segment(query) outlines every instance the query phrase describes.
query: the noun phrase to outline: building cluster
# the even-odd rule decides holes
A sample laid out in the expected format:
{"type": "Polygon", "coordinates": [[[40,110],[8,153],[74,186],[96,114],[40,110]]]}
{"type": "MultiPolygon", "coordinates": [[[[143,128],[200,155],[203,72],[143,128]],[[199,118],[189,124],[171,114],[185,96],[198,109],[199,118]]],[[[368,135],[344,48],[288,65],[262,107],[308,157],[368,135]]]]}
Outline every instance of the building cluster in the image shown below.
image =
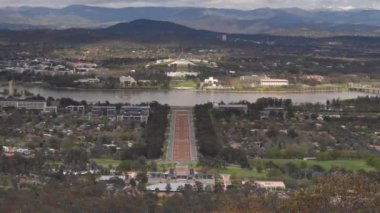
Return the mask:
{"type": "MultiPolygon", "coordinates": [[[[150,106],[132,106],[130,105],[122,106],[118,110],[116,106],[109,105],[105,106],[94,105],[92,106],[78,105],[69,105],[64,108],[65,113],[69,114],[75,117],[83,117],[87,115],[92,119],[108,117],[106,118],[117,118],[118,121],[123,121],[129,123],[147,123],[150,113],[150,106]]],[[[58,113],[59,105],[52,106],[48,106],[48,102],[44,100],[38,100],[18,99],[9,98],[5,99],[0,99],[0,109],[8,108],[12,108],[30,110],[37,111],[43,113],[58,113]]]]}
{"type": "Polygon", "coordinates": [[[193,187],[196,187],[197,182],[202,184],[203,188],[209,187],[207,188],[213,189],[215,185],[215,177],[210,174],[200,173],[190,168],[191,169],[186,168],[176,167],[177,168],[172,168],[165,172],[148,172],[148,182],[146,188],[149,191],[170,192],[174,192],[181,191],[181,189],[184,189],[185,185],[189,185],[193,187]]]}
{"type": "Polygon", "coordinates": [[[88,62],[74,62],[57,59],[41,58],[36,58],[34,59],[17,59],[0,61],[0,72],[8,72],[17,73],[21,74],[27,72],[31,72],[38,73],[46,75],[57,75],[80,74],[85,74],[98,68],[98,66],[96,63],[88,62]]]}
{"type": "Polygon", "coordinates": [[[130,123],[147,123],[150,113],[150,106],[121,106],[119,111],[116,106],[109,106],[111,105],[104,106],[100,106],[96,105],[89,108],[89,113],[86,113],[86,106],[82,105],[75,106],[71,105],[66,107],[65,108],[65,112],[73,116],[78,117],[82,117],[88,115],[91,119],[104,118],[104,117],[109,118],[115,118],[119,121],[130,123]]]}

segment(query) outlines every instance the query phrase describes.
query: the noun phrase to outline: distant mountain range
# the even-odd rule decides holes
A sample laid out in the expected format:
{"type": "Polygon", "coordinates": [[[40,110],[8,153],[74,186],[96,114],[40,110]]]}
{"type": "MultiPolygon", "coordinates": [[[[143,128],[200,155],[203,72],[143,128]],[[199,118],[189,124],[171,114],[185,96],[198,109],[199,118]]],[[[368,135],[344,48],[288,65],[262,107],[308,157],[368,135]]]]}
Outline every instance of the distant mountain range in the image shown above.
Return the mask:
{"type": "Polygon", "coordinates": [[[248,11],[228,9],[200,8],[189,8],[179,7],[175,8],[155,7],[127,8],[112,8],[94,7],[79,5],[75,5],[59,9],[38,7],[0,8],[0,28],[7,29],[56,28],[54,29],[71,28],[104,28],[118,23],[129,22],[139,19],[146,19],[162,21],[169,21],[189,27],[197,29],[228,33],[253,34],[262,33],[280,35],[330,36],[335,35],[380,35],[380,10],[360,10],[338,11],[321,10],[309,11],[296,8],[278,9],[263,8],[248,11]]]}

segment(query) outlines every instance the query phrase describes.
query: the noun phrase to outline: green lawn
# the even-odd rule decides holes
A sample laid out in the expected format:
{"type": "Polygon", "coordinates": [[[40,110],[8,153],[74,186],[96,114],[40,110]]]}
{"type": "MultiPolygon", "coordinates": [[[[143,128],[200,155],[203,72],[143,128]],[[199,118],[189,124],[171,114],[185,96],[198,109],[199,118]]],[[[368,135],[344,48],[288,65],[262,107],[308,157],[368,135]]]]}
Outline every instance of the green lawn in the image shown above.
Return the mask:
{"type": "Polygon", "coordinates": [[[276,164],[281,165],[285,164],[289,162],[292,162],[298,165],[302,162],[304,162],[309,166],[318,165],[322,167],[327,170],[331,169],[333,167],[339,167],[343,168],[347,170],[354,171],[362,169],[365,170],[374,170],[374,168],[373,167],[368,165],[365,160],[333,160],[325,161],[309,160],[307,161],[295,159],[261,159],[259,160],[254,160],[252,161],[253,165],[254,165],[260,162],[272,161],[276,164]]]}
{"type": "Polygon", "coordinates": [[[231,175],[244,177],[251,178],[266,178],[266,174],[264,171],[260,173],[259,174],[255,168],[251,169],[235,167],[225,167],[227,168],[223,168],[217,169],[217,172],[221,174],[229,174],[231,175]]]}
{"type": "Polygon", "coordinates": [[[170,88],[196,88],[196,83],[194,81],[190,80],[171,80],[170,83],[170,88]]]}
{"type": "Polygon", "coordinates": [[[110,159],[104,158],[93,158],[89,160],[91,161],[95,161],[96,164],[103,167],[109,167],[107,166],[111,165],[115,168],[119,165],[121,161],[119,160],[110,159]]]}

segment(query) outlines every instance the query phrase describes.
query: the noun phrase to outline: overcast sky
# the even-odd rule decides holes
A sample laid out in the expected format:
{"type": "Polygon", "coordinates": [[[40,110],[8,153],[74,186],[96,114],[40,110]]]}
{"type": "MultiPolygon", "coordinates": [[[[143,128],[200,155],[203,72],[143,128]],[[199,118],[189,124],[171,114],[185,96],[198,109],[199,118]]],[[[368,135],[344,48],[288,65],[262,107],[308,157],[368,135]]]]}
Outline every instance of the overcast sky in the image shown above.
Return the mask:
{"type": "Polygon", "coordinates": [[[81,4],[97,6],[116,7],[145,6],[168,6],[172,7],[181,6],[206,7],[227,8],[247,9],[246,10],[257,8],[266,7],[278,8],[297,7],[308,9],[318,9],[322,8],[339,9],[354,9],[358,8],[375,9],[380,9],[380,0],[144,0],[140,1],[134,0],[0,0],[0,7],[15,6],[35,6],[58,7],[62,7],[74,4],[81,4]]]}

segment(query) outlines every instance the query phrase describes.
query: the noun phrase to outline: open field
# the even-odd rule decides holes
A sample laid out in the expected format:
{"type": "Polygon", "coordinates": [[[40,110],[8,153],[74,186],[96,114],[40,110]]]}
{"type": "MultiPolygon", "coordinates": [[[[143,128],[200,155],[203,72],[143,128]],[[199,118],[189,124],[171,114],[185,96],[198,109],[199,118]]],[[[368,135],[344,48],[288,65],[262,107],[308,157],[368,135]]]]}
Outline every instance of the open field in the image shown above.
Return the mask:
{"type": "Polygon", "coordinates": [[[96,161],[94,162],[100,166],[105,167],[107,168],[110,165],[115,168],[116,167],[120,164],[120,162],[122,161],[118,160],[103,158],[93,158],[89,160],[92,161],[96,161]]]}
{"type": "Polygon", "coordinates": [[[190,80],[171,80],[170,83],[169,87],[172,88],[184,88],[195,89],[196,87],[196,83],[194,81],[190,80]]]}
{"type": "Polygon", "coordinates": [[[217,169],[217,172],[221,174],[228,174],[236,176],[246,177],[249,178],[266,178],[266,172],[264,171],[260,173],[254,168],[250,169],[237,167],[225,167],[227,168],[223,168],[217,169]]]}
{"type": "Polygon", "coordinates": [[[306,163],[308,167],[315,165],[318,165],[322,167],[327,170],[328,170],[334,167],[339,167],[343,168],[347,170],[354,171],[362,169],[367,171],[374,170],[374,168],[368,165],[365,160],[333,160],[323,161],[311,160],[307,161],[295,159],[262,159],[258,160],[253,160],[252,163],[253,167],[255,164],[267,162],[271,161],[276,164],[281,165],[291,162],[300,165],[301,161],[306,163]]]}

